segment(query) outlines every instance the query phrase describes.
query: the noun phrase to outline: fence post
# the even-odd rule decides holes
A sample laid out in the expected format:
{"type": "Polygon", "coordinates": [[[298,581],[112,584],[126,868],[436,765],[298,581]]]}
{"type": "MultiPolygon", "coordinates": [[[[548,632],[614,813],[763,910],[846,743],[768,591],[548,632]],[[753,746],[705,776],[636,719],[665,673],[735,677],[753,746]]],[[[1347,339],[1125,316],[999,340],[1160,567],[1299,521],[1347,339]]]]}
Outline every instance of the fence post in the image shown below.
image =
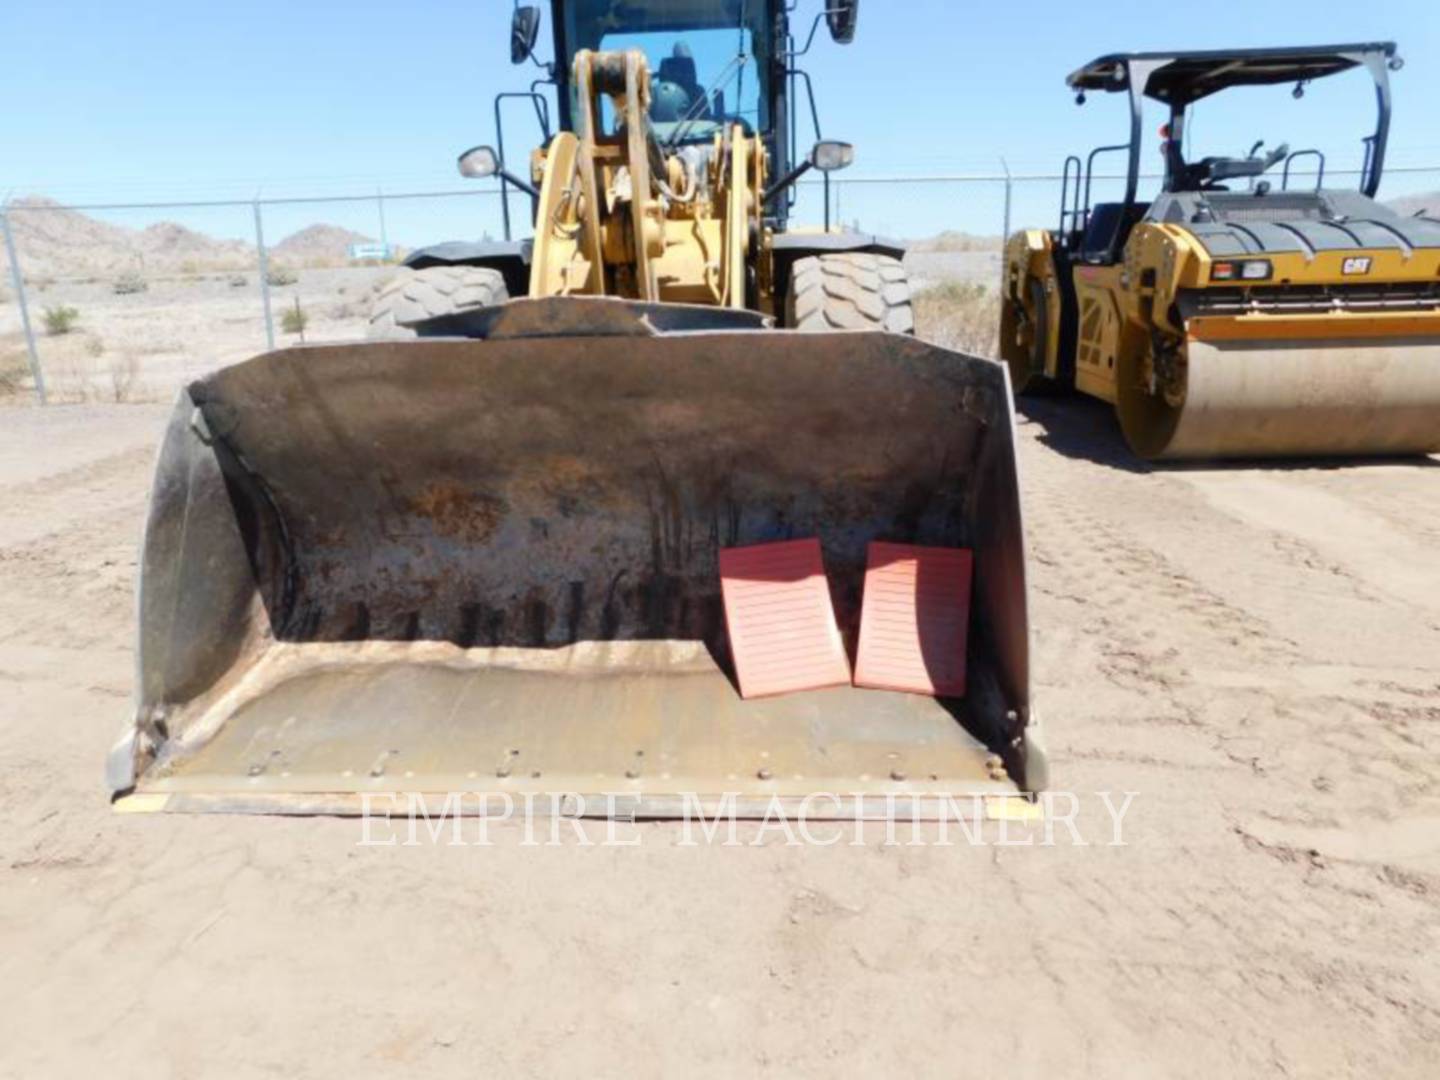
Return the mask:
{"type": "Polygon", "coordinates": [[[10,226],[8,207],[0,206],[0,229],[4,235],[4,245],[10,268],[23,330],[26,341],[30,366],[38,402],[42,406],[47,404],[47,394],[38,349],[29,315],[24,281],[10,226]]]}
{"type": "Polygon", "coordinates": [[[1007,242],[1010,235],[1011,225],[1012,191],[1012,177],[1006,160],[1002,156],[1001,161],[1005,176],[1003,222],[1001,238],[1002,246],[1007,242]]]}
{"type": "Polygon", "coordinates": [[[388,235],[383,191],[377,186],[376,198],[380,232],[380,240],[386,251],[386,256],[388,259],[389,253],[388,235]]]}
{"type": "Polygon", "coordinates": [[[261,202],[257,198],[253,203],[254,221],[258,256],[260,285],[268,351],[275,350],[275,344],[268,276],[268,260],[263,233],[261,202]]]}

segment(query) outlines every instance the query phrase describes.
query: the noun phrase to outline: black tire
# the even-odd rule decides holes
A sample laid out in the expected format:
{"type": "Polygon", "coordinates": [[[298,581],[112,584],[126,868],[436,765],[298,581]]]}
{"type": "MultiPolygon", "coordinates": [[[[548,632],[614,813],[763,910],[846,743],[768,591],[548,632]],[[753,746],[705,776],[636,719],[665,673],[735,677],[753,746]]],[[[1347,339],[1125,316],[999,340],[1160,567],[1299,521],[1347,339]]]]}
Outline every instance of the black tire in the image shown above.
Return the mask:
{"type": "MultiPolygon", "coordinates": [[[[1012,350],[1005,353],[1009,363],[1012,385],[1017,396],[1042,396],[1063,393],[1068,389],[1063,379],[1057,380],[1045,374],[1049,329],[1049,307],[1052,299],[1039,279],[1030,276],[1026,281],[1027,308],[1018,314],[1030,324],[1030,340],[1023,356],[1012,350]]],[[[1012,299],[1006,302],[1018,308],[1017,302],[1012,299]]]]}
{"type": "Polygon", "coordinates": [[[785,302],[784,317],[786,327],[803,331],[880,330],[913,335],[915,326],[911,303],[911,293],[906,270],[899,260],[885,255],[846,252],[801,258],[793,265],[785,302]]]}
{"type": "Polygon", "coordinates": [[[1044,286],[1038,279],[1031,278],[1029,282],[1029,290],[1033,322],[1034,326],[1031,337],[1030,366],[1032,375],[1044,378],[1045,374],[1048,345],[1048,300],[1044,286]]]}
{"type": "Polygon", "coordinates": [[[403,270],[385,286],[375,300],[370,316],[368,336],[373,339],[412,338],[418,336],[417,325],[430,319],[500,304],[510,299],[501,271],[486,267],[458,266],[441,266],[417,270],[403,270]]]}

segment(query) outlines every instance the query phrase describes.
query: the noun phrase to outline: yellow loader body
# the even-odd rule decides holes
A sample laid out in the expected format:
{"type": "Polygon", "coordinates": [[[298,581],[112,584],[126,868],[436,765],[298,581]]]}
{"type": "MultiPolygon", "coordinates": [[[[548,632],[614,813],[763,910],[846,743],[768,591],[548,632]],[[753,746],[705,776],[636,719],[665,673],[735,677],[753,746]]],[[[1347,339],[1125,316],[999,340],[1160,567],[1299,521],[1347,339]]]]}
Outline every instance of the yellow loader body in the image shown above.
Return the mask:
{"type": "MultiPolygon", "coordinates": [[[[816,816],[851,816],[895,796],[1013,798],[1046,786],[1045,760],[1030,706],[1024,559],[1010,390],[1004,365],[917,342],[900,253],[852,233],[791,234],[776,203],[805,169],[844,167],[848,144],[823,144],[779,179],[768,175],[783,111],[773,98],[769,139],[697,86],[663,140],[649,107],[658,87],[671,104],[695,82],[694,59],[676,45],[653,77],[644,51],[576,48],[561,111],[577,114],[531,157],[531,184],[509,173],[489,146],[461,155],[465,175],[500,175],[534,193],[534,240],[502,252],[460,241],[418,253],[376,301],[371,342],[282,350],[218,371],[186,388],[175,408],[157,467],[142,556],[136,716],[110,758],[110,788],[154,809],[307,812],[363,811],[367,795],[404,792],[485,804],[560,793],[574,812],[677,816],[691,802],[763,817],[777,798],[816,816]],[[840,635],[854,653],[868,545],[876,540],[972,550],[975,562],[962,699],[841,686],[743,701],[730,654],[718,563],[720,549],[795,538],[819,539],[840,635]],[[713,109],[701,135],[680,138],[713,109]]],[[[739,11],[768,42],[774,79],[787,78],[785,7],[774,1],[739,11]]],[[[722,7],[625,4],[641,30],[732,17],[722,7]]],[[[845,10],[840,2],[827,11],[845,37],[845,10]]],[[[595,14],[594,39],[615,28],[595,14]]]]}

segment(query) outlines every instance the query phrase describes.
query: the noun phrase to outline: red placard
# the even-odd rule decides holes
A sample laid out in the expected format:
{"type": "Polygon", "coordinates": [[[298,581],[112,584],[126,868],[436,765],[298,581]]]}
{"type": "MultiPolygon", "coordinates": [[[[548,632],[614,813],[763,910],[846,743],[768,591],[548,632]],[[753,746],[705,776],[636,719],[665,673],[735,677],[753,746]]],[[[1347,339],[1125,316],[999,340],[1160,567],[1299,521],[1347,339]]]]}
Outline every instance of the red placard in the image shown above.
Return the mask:
{"type": "Polygon", "coordinates": [[[969,549],[926,547],[873,541],[868,548],[855,681],[856,686],[912,692],[938,696],[963,696],[966,686],[966,648],[973,554],[969,549]]]}
{"type": "Polygon", "coordinates": [[[742,698],[752,698],[850,683],[850,669],[835,619],[818,540],[814,538],[721,549],[719,555],[722,594],[731,650],[742,698]]]}

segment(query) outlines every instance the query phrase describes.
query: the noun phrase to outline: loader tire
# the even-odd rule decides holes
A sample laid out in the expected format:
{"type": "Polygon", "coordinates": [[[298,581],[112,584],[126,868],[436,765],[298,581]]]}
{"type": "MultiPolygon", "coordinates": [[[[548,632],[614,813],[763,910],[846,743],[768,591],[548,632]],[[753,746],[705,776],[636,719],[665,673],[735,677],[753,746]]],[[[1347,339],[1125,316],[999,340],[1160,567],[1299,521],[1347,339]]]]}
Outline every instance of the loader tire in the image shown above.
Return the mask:
{"type": "Polygon", "coordinates": [[[807,257],[796,261],[791,272],[784,313],[786,327],[803,331],[880,330],[905,334],[914,334],[914,321],[907,271],[898,259],[880,254],[848,252],[807,257]]]}
{"type": "Polygon", "coordinates": [[[376,299],[370,315],[368,336],[373,339],[413,338],[422,334],[424,321],[503,303],[510,297],[501,271],[486,267],[460,266],[439,266],[418,270],[404,270],[385,286],[376,299]]]}

